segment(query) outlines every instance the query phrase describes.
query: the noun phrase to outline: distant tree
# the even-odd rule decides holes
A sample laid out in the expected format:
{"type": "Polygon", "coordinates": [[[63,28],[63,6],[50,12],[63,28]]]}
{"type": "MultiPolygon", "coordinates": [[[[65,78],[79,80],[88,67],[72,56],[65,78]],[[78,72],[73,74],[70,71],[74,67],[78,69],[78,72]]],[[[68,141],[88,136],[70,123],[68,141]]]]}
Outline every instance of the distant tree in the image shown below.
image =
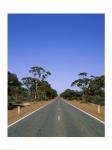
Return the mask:
{"type": "Polygon", "coordinates": [[[65,91],[60,94],[60,96],[64,98],[65,99],[71,100],[76,99],[80,99],[82,97],[82,93],[78,91],[75,91],[70,89],[66,89],[65,91]]]}
{"type": "Polygon", "coordinates": [[[35,66],[36,67],[31,67],[30,71],[28,72],[32,73],[35,79],[37,78],[37,80],[34,80],[35,84],[35,98],[36,100],[38,95],[39,96],[38,86],[39,87],[40,86],[40,82],[44,81],[47,77],[49,75],[50,75],[52,74],[41,67],[35,66]]]}
{"type": "Polygon", "coordinates": [[[51,99],[57,96],[57,94],[56,90],[53,89],[50,84],[46,81],[42,81],[38,89],[40,93],[38,94],[41,95],[41,99],[51,99]]]}

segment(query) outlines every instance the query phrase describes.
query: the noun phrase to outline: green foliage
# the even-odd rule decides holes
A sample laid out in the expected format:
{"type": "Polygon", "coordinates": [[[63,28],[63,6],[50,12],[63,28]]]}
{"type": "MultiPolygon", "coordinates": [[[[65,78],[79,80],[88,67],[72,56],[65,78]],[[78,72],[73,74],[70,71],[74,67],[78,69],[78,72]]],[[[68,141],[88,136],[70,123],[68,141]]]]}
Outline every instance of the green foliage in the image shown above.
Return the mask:
{"type": "Polygon", "coordinates": [[[30,71],[28,71],[34,75],[34,77],[30,77],[30,76],[22,78],[22,82],[19,81],[17,75],[10,72],[8,72],[8,102],[15,103],[17,103],[25,101],[32,101],[47,100],[55,98],[57,95],[57,91],[52,88],[50,84],[46,81],[45,80],[47,77],[48,76],[52,74],[41,67],[37,67],[37,66],[35,67],[31,67],[30,71]]]}
{"type": "Polygon", "coordinates": [[[71,86],[75,86],[75,85],[80,88],[81,88],[84,93],[85,89],[87,89],[90,81],[90,80],[91,79],[87,78],[87,74],[89,73],[84,72],[79,74],[78,74],[80,78],[79,79],[72,82],[71,86]]]}
{"type": "Polygon", "coordinates": [[[45,70],[45,69],[41,67],[35,66],[36,67],[31,67],[31,70],[30,68],[29,73],[31,73],[35,76],[33,77],[37,77],[39,80],[43,80],[46,79],[47,76],[52,74],[50,72],[45,70]]]}
{"type": "Polygon", "coordinates": [[[22,84],[18,79],[17,75],[10,72],[8,72],[8,101],[10,102],[14,101],[14,102],[18,101],[18,96],[22,95],[20,94],[25,94],[25,92],[26,92],[24,88],[22,88],[22,84]]]}
{"type": "Polygon", "coordinates": [[[66,90],[62,93],[59,95],[65,99],[70,100],[77,99],[81,99],[82,95],[82,92],[76,91],[69,89],[66,90]]]}
{"type": "Polygon", "coordinates": [[[98,96],[100,95],[96,95],[90,96],[91,95],[86,95],[85,97],[84,95],[84,100],[85,98],[86,102],[90,102],[96,104],[104,105],[105,103],[104,97],[98,96]]]}
{"type": "Polygon", "coordinates": [[[32,81],[34,81],[31,83],[33,83],[32,87],[31,87],[33,91],[34,95],[34,97],[36,100],[38,96],[38,99],[42,99],[40,97],[44,98],[42,97],[44,96],[40,96],[39,93],[40,91],[42,93],[44,91],[41,91],[44,89],[44,85],[42,86],[44,80],[50,75],[52,74],[50,72],[45,70],[45,69],[41,67],[35,66],[36,67],[31,67],[31,70],[30,68],[29,73],[32,73],[34,77],[32,81]],[[40,90],[41,88],[42,90],[40,90]]]}
{"type": "Polygon", "coordinates": [[[85,73],[80,73],[79,75],[79,79],[72,82],[71,86],[76,86],[80,88],[83,94],[82,95],[82,99],[86,102],[90,102],[98,104],[104,105],[104,101],[105,97],[104,99],[105,93],[104,91],[105,87],[105,79],[104,75],[100,76],[96,76],[96,77],[92,75],[93,76],[88,77],[88,75],[87,77],[88,73],[83,72],[85,73]]]}

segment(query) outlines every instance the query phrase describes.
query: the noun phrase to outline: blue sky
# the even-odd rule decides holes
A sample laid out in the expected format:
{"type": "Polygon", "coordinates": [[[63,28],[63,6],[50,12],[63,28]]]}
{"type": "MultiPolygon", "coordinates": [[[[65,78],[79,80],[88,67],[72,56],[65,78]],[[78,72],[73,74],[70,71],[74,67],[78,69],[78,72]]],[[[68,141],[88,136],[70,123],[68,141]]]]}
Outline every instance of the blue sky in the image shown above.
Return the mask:
{"type": "Polygon", "coordinates": [[[20,80],[24,76],[29,76],[28,70],[33,66],[40,66],[51,72],[53,74],[46,79],[49,81],[53,88],[55,88],[60,94],[64,89],[71,88],[70,86],[71,82],[78,78],[78,74],[81,72],[87,72],[93,75],[100,75],[104,74],[104,14],[9,14],[8,17],[8,70],[13,73],[16,73],[20,80]]]}

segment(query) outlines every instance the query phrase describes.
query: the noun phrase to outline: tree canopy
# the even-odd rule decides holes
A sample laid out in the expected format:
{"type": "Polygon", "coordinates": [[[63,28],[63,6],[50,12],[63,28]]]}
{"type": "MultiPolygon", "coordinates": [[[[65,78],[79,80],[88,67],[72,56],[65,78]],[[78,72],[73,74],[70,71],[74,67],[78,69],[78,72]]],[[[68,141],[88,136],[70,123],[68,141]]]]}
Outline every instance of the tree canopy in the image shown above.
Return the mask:
{"type": "Polygon", "coordinates": [[[73,99],[81,99],[86,102],[90,102],[98,104],[104,105],[105,89],[105,79],[104,75],[98,76],[96,76],[92,75],[88,76],[88,73],[84,72],[77,74],[79,75],[79,79],[74,80],[71,84],[72,88],[73,87],[75,86],[80,88],[80,91],[76,91],[68,89],[66,90],[62,93],[61,92],[61,96],[65,98],[66,99],[72,100],[73,99]],[[79,97],[76,95],[79,94],[79,97]]]}
{"type": "Polygon", "coordinates": [[[51,87],[51,85],[45,79],[51,74],[50,72],[45,70],[44,68],[36,66],[37,67],[31,67],[29,71],[29,73],[33,74],[33,78],[32,76],[27,76],[22,78],[20,82],[17,76],[17,75],[10,72],[8,72],[8,96],[9,102],[15,102],[27,100],[35,101],[42,100],[47,100],[52,99],[57,96],[57,91],[51,87]]]}

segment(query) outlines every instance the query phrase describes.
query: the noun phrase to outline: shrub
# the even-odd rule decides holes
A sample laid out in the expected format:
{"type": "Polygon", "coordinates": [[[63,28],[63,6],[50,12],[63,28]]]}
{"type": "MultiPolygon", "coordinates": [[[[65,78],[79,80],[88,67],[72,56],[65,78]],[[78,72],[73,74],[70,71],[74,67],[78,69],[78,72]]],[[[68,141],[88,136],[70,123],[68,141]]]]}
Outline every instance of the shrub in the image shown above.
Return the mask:
{"type": "Polygon", "coordinates": [[[103,99],[105,98],[98,95],[94,95],[96,96],[84,96],[85,102],[90,102],[96,104],[104,105],[105,100],[103,99]]]}

